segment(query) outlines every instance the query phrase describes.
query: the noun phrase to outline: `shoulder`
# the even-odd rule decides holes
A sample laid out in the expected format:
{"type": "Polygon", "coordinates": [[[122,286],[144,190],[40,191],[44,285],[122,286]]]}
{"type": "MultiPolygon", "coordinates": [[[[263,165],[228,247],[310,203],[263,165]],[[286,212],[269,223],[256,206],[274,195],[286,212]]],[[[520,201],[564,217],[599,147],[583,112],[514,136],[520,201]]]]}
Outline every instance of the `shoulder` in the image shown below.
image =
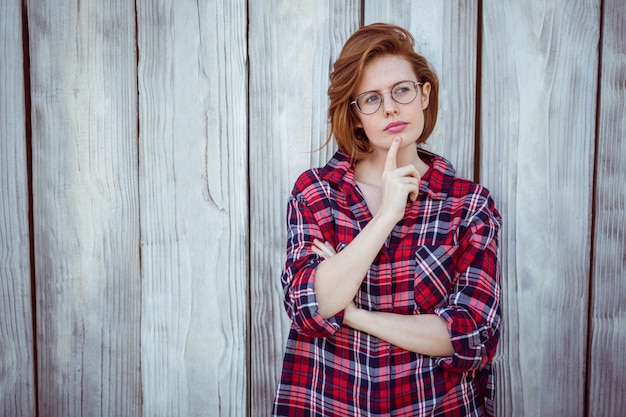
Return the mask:
{"type": "Polygon", "coordinates": [[[453,206],[455,211],[458,210],[464,213],[464,218],[469,219],[474,216],[489,217],[495,218],[496,223],[500,223],[500,215],[496,207],[490,191],[484,186],[466,178],[458,177],[452,164],[444,158],[438,155],[420,149],[420,156],[425,159],[431,168],[431,172],[429,178],[429,187],[432,195],[446,200],[448,204],[453,206]]]}
{"type": "Polygon", "coordinates": [[[484,186],[475,182],[465,178],[455,177],[452,182],[450,189],[450,197],[461,201],[465,205],[469,206],[470,210],[473,211],[481,209],[485,209],[497,211],[495,205],[492,195],[488,189],[484,186]]]}
{"type": "Polygon", "coordinates": [[[313,168],[306,170],[299,175],[294,184],[292,194],[298,194],[303,192],[311,188],[315,188],[319,186],[322,182],[320,178],[319,173],[320,168],[313,168]]]}
{"type": "Polygon", "coordinates": [[[312,168],[301,173],[295,182],[291,193],[290,200],[306,205],[311,206],[317,202],[324,199],[328,192],[328,184],[320,178],[319,172],[319,168],[312,168]]]}
{"type": "Polygon", "coordinates": [[[309,169],[301,173],[295,182],[292,192],[292,197],[306,200],[317,199],[322,196],[328,196],[333,189],[338,189],[347,176],[346,174],[352,170],[352,164],[348,156],[338,151],[329,162],[323,167],[309,169]]]}
{"type": "Polygon", "coordinates": [[[418,152],[421,159],[428,164],[431,169],[428,174],[429,185],[436,193],[446,195],[453,198],[470,199],[477,198],[489,198],[490,194],[488,190],[483,186],[469,179],[457,176],[456,171],[452,163],[445,158],[441,156],[426,150],[418,148],[418,152]]]}
{"type": "Polygon", "coordinates": [[[485,201],[491,199],[491,193],[486,187],[471,180],[460,177],[454,177],[451,183],[450,192],[453,198],[459,198],[464,200],[472,200],[485,201]]]}
{"type": "Polygon", "coordinates": [[[487,188],[470,180],[461,178],[455,178],[451,192],[451,194],[456,201],[464,219],[463,223],[468,227],[478,227],[485,233],[495,236],[502,226],[502,218],[497,208],[490,192],[487,188]]]}

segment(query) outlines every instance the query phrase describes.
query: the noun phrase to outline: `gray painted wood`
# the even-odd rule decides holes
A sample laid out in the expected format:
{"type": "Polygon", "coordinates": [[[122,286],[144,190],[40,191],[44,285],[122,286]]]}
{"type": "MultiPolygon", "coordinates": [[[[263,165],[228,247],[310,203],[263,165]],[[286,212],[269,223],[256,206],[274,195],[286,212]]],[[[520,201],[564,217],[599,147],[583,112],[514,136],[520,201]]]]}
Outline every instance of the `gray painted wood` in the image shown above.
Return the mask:
{"type": "Polygon", "coordinates": [[[137,3],[139,62],[139,169],[142,271],[141,349],[143,416],[168,416],[245,415],[247,400],[247,363],[246,359],[248,300],[248,227],[247,132],[246,1],[184,2],[142,0],[137,3]]]}
{"type": "Polygon", "coordinates": [[[21,8],[21,1],[9,0],[0,4],[0,192],[0,416],[31,416],[35,414],[33,323],[31,299],[31,274],[28,208],[29,202],[28,193],[25,102],[24,85],[24,69],[21,8]]]}
{"type": "Polygon", "coordinates": [[[597,173],[596,183],[594,248],[590,334],[591,347],[588,358],[589,382],[589,417],[622,416],[626,407],[626,399],[624,395],[626,384],[626,311],[624,307],[626,299],[626,188],[624,184],[626,174],[626,5],[620,0],[608,0],[603,2],[602,57],[599,111],[597,173]]]}
{"type": "Polygon", "coordinates": [[[283,307],[280,277],[285,255],[286,233],[285,216],[288,196],[298,175],[307,168],[324,165],[334,152],[333,145],[314,153],[327,138],[327,91],[330,68],[347,38],[358,26],[358,1],[326,2],[312,1],[266,1],[250,2],[250,31],[249,38],[250,60],[250,181],[251,251],[250,255],[251,327],[251,368],[252,416],[267,416],[271,411],[273,398],[280,374],[280,369],[289,323],[283,307]]]}
{"type": "Polygon", "coordinates": [[[498,415],[554,415],[583,416],[585,412],[585,377],[591,226],[596,88],[598,60],[599,1],[585,3],[553,0],[544,3],[520,1],[483,3],[482,88],[481,129],[481,181],[491,190],[504,217],[504,227],[501,234],[504,313],[503,331],[499,353],[495,360],[498,378],[498,415]]]}
{"type": "Polygon", "coordinates": [[[387,21],[408,27],[440,76],[442,87],[438,127],[428,147],[453,161],[460,175],[471,177],[477,167],[480,181],[490,189],[506,221],[501,235],[504,308],[503,337],[495,362],[498,375],[498,415],[586,415],[618,416],[624,408],[626,325],[622,307],[626,301],[624,252],[625,202],[623,182],[625,114],[624,51],[626,36],[623,1],[605,0],[602,29],[599,1],[482,2],[482,17],[475,1],[364,1],[333,2],[276,0],[196,3],[140,0],[135,7],[127,3],[61,2],[53,6],[27,1],[32,113],[25,115],[21,3],[11,0],[0,5],[0,205],[2,209],[0,227],[0,412],[9,415],[34,415],[36,398],[41,416],[74,415],[268,415],[278,378],[289,323],[283,309],[279,279],[284,257],[286,200],[295,179],[306,168],[323,165],[334,152],[334,145],[313,153],[326,139],[327,84],[332,62],[359,22],[387,21]],[[27,120],[32,122],[32,234],[28,225],[27,120]],[[31,306],[30,242],[34,247],[35,306],[31,306]],[[474,131],[480,125],[479,155],[474,155],[474,131]],[[477,45],[478,21],[483,20],[482,45],[477,45]],[[481,92],[481,108],[476,110],[476,84],[481,92]],[[36,334],[32,329],[32,308],[36,308],[36,334]],[[479,80],[475,61],[481,56],[479,80]]]}
{"type": "Polygon", "coordinates": [[[45,4],[28,1],[31,70],[34,234],[37,312],[37,366],[39,411],[41,416],[87,416],[102,415],[135,416],[141,413],[139,338],[140,314],[139,209],[138,205],[135,22],[133,5],[126,2],[115,2],[111,4],[59,2],[45,4]]]}

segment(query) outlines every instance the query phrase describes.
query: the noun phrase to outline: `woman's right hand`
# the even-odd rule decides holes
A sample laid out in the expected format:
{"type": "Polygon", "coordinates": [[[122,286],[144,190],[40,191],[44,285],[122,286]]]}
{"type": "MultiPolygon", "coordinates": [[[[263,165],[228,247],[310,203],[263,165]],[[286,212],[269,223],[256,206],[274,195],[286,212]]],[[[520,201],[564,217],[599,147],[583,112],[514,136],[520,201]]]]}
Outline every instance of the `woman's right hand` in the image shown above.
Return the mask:
{"type": "Polygon", "coordinates": [[[314,289],[317,298],[319,315],[327,319],[345,309],[354,299],[369,269],[396,223],[404,216],[408,198],[414,201],[417,197],[420,176],[417,170],[413,165],[397,168],[395,159],[402,140],[398,137],[394,139],[387,155],[384,168],[383,177],[381,206],[372,219],[356,236],[350,243],[343,247],[341,251],[337,253],[333,248],[319,241],[313,243],[312,251],[324,259],[317,267],[314,283],[314,289]]]}
{"type": "Polygon", "coordinates": [[[329,242],[322,243],[319,239],[314,239],[312,247],[312,251],[319,256],[324,259],[328,259],[336,254],[336,252],[329,242]]]}
{"type": "Polygon", "coordinates": [[[382,176],[382,196],[381,207],[377,214],[388,216],[393,220],[394,224],[403,218],[408,198],[414,202],[417,198],[419,190],[420,175],[416,167],[412,165],[397,167],[397,153],[401,143],[401,137],[395,137],[388,151],[382,176]]]}

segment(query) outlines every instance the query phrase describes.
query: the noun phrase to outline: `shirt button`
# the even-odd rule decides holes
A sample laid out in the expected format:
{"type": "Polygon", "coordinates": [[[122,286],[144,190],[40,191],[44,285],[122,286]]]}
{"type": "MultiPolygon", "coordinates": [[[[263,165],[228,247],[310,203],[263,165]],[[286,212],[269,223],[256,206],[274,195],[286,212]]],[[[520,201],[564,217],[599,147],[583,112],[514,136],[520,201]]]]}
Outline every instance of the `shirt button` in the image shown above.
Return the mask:
{"type": "Polygon", "coordinates": [[[481,334],[484,338],[488,338],[489,335],[487,330],[483,330],[481,333],[481,334]]]}

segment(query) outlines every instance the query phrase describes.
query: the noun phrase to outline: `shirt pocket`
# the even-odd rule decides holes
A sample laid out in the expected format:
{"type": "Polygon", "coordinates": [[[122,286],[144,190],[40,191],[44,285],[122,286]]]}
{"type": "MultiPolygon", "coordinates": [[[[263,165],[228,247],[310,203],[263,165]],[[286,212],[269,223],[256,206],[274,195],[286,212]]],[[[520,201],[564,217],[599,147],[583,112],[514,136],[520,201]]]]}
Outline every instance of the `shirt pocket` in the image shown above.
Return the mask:
{"type": "Polygon", "coordinates": [[[425,245],[418,248],[415,253],[415,284],[414,292],[417,309],[423,313],[432,313],[435,308],[447,305],[449,296],[457,279],[457,274],[455,264],[455,256],[458,246],[456,245],[443,245],[435,246],[425,245]]]}

